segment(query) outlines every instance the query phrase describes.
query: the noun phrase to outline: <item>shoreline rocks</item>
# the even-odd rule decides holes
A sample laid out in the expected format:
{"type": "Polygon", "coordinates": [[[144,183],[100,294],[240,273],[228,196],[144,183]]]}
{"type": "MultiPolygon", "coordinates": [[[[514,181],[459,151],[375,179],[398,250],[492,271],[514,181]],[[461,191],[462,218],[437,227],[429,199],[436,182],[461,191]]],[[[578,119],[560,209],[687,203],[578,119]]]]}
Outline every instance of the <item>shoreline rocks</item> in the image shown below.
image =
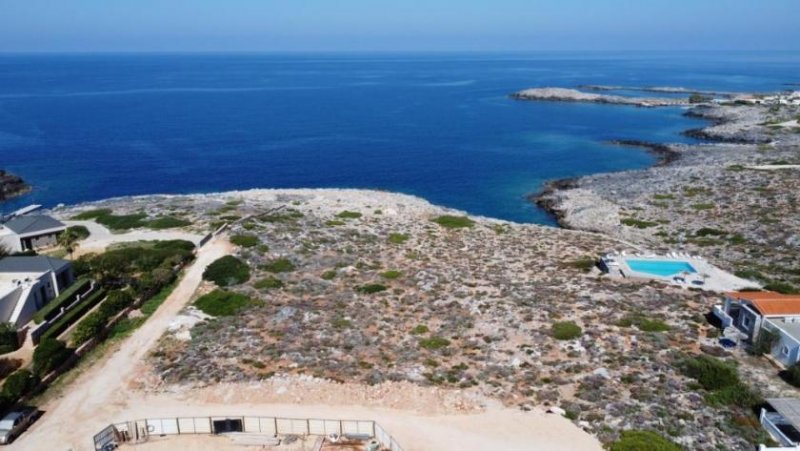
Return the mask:
{"type": "Polygon", "coordinates": [[[25,194],[31,190],[31,187],[20,177],[0,169],[0,202],[25,194]]]}

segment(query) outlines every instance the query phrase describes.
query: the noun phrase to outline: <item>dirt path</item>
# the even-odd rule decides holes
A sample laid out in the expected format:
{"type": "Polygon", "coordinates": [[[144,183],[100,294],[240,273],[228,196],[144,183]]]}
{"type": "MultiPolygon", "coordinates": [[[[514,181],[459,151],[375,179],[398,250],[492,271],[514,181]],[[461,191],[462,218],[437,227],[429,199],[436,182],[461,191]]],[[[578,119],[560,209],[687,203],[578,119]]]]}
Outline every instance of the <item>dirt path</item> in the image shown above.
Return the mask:
{"type": "Polygon", "coordinates": [[[126,407],[126,390],[136,367],[150,349],[162,335],[174,317],[188,302],[202,280],[202,274],[206,266],[218,258],[232,252],[232,247],[226,240],[217,238],[200,250],[196,260],[186,272],[183,278],[161,307],[131,336],[124,341],[120,349],[101,364],[96,365],[80,376],[67,390],[67,395],[41,407],[46,413],[14,446],[19,449],[42,450],[46,449],[63,450],[74,450],[91,449],[91,437],[104,424],[108,424],[111,418],[118,418],[118,413],[126,407]]]}

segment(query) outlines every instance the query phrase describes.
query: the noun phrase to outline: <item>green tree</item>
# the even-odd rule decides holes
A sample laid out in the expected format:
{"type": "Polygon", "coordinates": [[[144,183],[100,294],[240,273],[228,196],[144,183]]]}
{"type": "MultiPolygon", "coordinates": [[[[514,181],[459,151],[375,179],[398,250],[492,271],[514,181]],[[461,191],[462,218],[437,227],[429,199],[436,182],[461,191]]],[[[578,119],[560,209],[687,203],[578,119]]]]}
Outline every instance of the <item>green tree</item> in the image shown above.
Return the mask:
{"type": "Polygon", "coordinates": [[[0,395],[5,400],[10,403],[12,403],[35,388],[39,381],[35,374],[25,368],[17,371],[8,377],[3,385],[0,395]]]}
{"type": "Polygon", "coordinates": [[[68,227],[63,233],[61,233],[58,237],[57,241],[59,246],[60,246],[70,255],[70,259],[74,259],[73,258],[74,251],[78,248],[80,240],[85,237],[79,230],[72,227],[68,227]]]}
{"type": "Polygon", "coordinates": [[[68,359],[72,353],[65,343],[54,338],[44,338],[35,349],[33,355],[33,373],[40,377],[42,377],[51,372],[68,359]]]}

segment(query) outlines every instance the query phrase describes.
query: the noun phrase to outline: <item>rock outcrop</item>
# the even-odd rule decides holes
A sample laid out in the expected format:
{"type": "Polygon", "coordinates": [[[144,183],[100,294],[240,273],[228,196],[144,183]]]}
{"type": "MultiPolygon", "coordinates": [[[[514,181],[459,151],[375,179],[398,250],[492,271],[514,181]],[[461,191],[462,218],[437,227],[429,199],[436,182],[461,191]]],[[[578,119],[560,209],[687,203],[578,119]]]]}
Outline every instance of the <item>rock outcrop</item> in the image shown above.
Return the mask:
{"type": "Polygon", "coordinates": [[[18,196],[27,192],[30,190],[30,186],[25,183],[20,177],[9,173],[4,170],[0,169],[0,201],[2,201],[18,196]]]}

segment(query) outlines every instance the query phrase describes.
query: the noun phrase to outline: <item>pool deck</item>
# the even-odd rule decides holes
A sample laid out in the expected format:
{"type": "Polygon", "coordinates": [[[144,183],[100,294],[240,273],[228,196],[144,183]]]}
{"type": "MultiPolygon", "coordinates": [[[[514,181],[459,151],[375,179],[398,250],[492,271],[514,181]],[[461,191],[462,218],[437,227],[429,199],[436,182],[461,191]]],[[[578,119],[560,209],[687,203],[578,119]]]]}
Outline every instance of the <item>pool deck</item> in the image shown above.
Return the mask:
{"type": "Polygon", "coordinates": [[[700,256],[692,255],[682,252],[671,252],[667,254],[643,253],[629,253],[623,252],[611,252],[601,258],[608,270],[608,274],[612,277],[646,281],[656,280],[673,285],[688,288],[696,288],[711,291],[722,292],[739,290],[745,288],[761,288],[756,282],[740,278],[716,267],[700,256]],[[632,270],[628,263],[629,260],[678,262],[687,263],[695,269],[695,273],[684,272],[668,276],[663,276],[632,270]]]}

